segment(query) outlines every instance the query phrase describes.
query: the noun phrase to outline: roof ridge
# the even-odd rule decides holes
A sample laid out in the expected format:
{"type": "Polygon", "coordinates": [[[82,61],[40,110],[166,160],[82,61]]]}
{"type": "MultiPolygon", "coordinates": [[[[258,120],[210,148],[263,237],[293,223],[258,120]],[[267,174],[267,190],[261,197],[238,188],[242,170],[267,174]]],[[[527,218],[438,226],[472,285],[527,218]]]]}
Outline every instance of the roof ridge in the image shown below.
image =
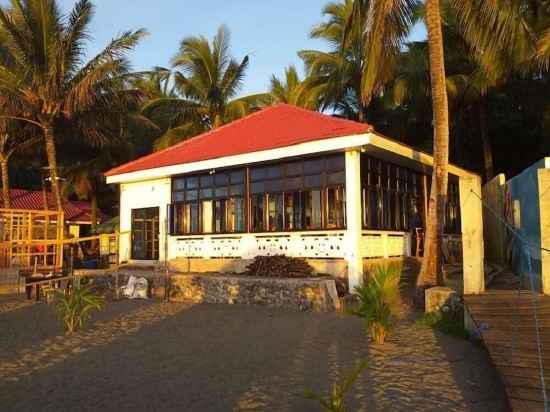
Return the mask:
{"type": "Polygon", "coordinates": [[[133,165],[138,164],[152,156],[156,155],[160,153],[165,153],[178,148],[184,146],[190,142],[195,140],[209,135],[213,133],[224,129],[230,126],[240,123],[246,119],[249,119],[260,114],[260,113],[264,113],[284,104],[285,103],[277,103],[277,104],[266,106],[254,112],[248,114],[242,117],[221,126],[191,137],[166,148],[162,150],[148,154],[133,160],[129,162],[124,163],[105,172],[110,174],[116,171],[123,166],[133,165]]]}

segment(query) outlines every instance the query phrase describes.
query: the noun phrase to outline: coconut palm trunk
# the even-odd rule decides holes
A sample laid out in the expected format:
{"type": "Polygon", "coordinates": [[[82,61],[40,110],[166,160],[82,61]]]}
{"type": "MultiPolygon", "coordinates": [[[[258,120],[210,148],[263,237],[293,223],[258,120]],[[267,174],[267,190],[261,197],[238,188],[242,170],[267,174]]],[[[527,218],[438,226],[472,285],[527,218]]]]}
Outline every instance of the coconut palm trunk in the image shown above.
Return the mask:
{"type": "Polygon", "coordinates": [[[44,128],[44,133],[47,159],[48,163],[51,183],[51,188],[56,204],[56,209],[61,212],[62,209],[62,204],[61,195],[58,178],[57,171],[57,164],[55,143],[53,127],[50,125],[46,125],[44,128]]]}
{"type": "Polygon", "coordinates": [[[423,291],[426,287],[441,284],[441,236],[443,232],[445,211],[447,196],[448,172],[449,140],[449,120],[445,73],[443,41],[439,0],[426,0],[426,23],[428,31],[429,57],[434,129],[434,161],[425,240],[425,252],[418,281],[419,292],[423,291]]]}
{"type": "Polygon", "coordinates": [[[490,137],[489,135],[487,115],[488,116],[487,100],[487,96],[482,96],[478,104],[478,108],[479,124],[482,147],[484,164],[485,176],[487,182],[492,179],[494,175],[493,157],[490,137]]]}
{"type": "Polygon", "coordinates": [[[11,204],[10,199],[9,176],[8,160],[5,158],[0,158],[0,168],[2,176],[2,182],[3,204],[3,208],[10,208],[11,204]]]}

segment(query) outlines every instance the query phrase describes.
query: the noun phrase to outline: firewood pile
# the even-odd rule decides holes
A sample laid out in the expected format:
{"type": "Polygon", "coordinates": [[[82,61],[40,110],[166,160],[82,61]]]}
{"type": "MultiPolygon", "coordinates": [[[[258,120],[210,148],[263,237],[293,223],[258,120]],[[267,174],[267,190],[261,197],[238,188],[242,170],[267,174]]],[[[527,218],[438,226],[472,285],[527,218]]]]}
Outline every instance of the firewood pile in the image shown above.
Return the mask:
{"type": "Polygon", "coordinates": [[[266,277],[289,278],[304,278],[314,276],[313,269],[307,262],[305,259],[299,258],[288,257],[284,255],[275,255],[273,256],[256,256],[253,262],[247,266],[247,270],[246,274],[251,276],[266,277]]]}

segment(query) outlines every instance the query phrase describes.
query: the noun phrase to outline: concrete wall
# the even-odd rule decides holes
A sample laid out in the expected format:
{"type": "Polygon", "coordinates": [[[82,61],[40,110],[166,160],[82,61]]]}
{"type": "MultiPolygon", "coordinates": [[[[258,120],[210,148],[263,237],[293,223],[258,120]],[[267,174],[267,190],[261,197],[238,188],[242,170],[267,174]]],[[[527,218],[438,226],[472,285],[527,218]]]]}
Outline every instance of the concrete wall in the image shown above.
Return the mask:
{"type": "MultiPolygon", "coordinates": [[[[550,205],[549,199],[550,195],[547,191],[548,177],[547,171],[550,167],[550,158],[546,158],[539,161],[506,183],[505,203],[505,214],[508,221],[512,224],[519,235],[531,246],[527,248],[521,240],[509,233],[508,240],[509,260],[513,269],[517,272],[526,275],[530,272],[533,274],[534,286],[536,290],[541,291],[543,274],[541,247],[543,238],[548,243],[548,232],[541,236],[541,228],[549,228],[547,210],[550,205]],[[539,173],[541,177],[541,183],[545,186],[541,192],[539,185],[539,173]],[[544,221],[540,217],[544,215],[544,221]]],[[[548,272],[544,276],[549,277],[548,272]]],[[[529,282],[526,286],[530,287],[529,282]]]]}
{"type": "Polygon", "coordinates": [[[503,220],[505,216],[504,206],[505,188],[505,174],[499,174],[490,181],[485,184],[482,190],[482,195],[485,206],[483,210],[484,241],[485,247],[485,260],[502,265],[507,265],[506,252],[506,228],[503,220]]]}
{"type": "Polygon", "coordinates": [[[160,261],[164,261],[164,241],[166,234],[167,205],[171,203],[171,187],[170,178],[141,182],[121,184],[120,189],[120,230],[121,234],[119,250],[121,262],[130,261],[131,253],[130,234],[132,209],[155,207],[159,207],[159,251],[160,261]]]}

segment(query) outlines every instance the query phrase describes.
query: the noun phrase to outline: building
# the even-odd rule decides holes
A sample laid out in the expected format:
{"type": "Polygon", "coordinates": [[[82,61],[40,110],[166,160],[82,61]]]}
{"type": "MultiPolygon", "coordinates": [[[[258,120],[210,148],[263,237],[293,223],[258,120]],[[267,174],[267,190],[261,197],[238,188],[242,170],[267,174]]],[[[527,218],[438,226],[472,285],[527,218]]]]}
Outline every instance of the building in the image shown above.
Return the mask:
{"type": "MultiPolygon", "coordinates": [[[[200,271],[240,271],[256,255],[282,254],[307,258],[317,271],[347,277],[351,287],[362,282],[364,259],[411,255],[416,228],[424,225],[432,157],[379,134],[369,125],[341,119],[283,104],[279,104],[259,111],[246,117],[158,152],[117,167],[106,173],[108,184],[120,184],[120,231],[132,234],[120,239],[120,260],[137,263],[166,260],[177,269],[200,271]]],[[[481,193],[479,176],[451,164],[449,202],[446,225],[450,232],[463,234],[465,270],[472,273],[469,288],[473,292],[483,290],[483,257],[481,203],[471,192],[481,193]]]]}
{"type": "Polygon", "coordinates": [[[484,186],[483,190],[484,198],[489,207],[484,211],[486,258],[492,262],[511,267],[515,272],[524,276],[527,282],[524,287],[531,288],[529,276],[532,276],[533,288],[537,291],[550,295],[550,158],[544,158],[507,181],[505,174],[499,174],[484,186]]]}
{"type": "MultiPolygon", "coordinates": [[[[82,201],[74,201],[63,199],[63,208],[65,223],[69,233],[74,237],[87,236],[91,234],[91,224],[92,222],[90,202],[82,201]]],[[[37,191],[18,189],[10,189],[10,203],[12,209],[27,210],[36,210],[41,211],[46,209],[51,210],[55,210],[55,201],[52,192],[46,192],[47,209],[44,206],[44,191],[37,191]]],[[[102,222],[104,218],[102,213],[98,210],[98,223],[102,222]]],[[[3,195],[0,191],[0,204],[3,204],[3,195]]]]}

